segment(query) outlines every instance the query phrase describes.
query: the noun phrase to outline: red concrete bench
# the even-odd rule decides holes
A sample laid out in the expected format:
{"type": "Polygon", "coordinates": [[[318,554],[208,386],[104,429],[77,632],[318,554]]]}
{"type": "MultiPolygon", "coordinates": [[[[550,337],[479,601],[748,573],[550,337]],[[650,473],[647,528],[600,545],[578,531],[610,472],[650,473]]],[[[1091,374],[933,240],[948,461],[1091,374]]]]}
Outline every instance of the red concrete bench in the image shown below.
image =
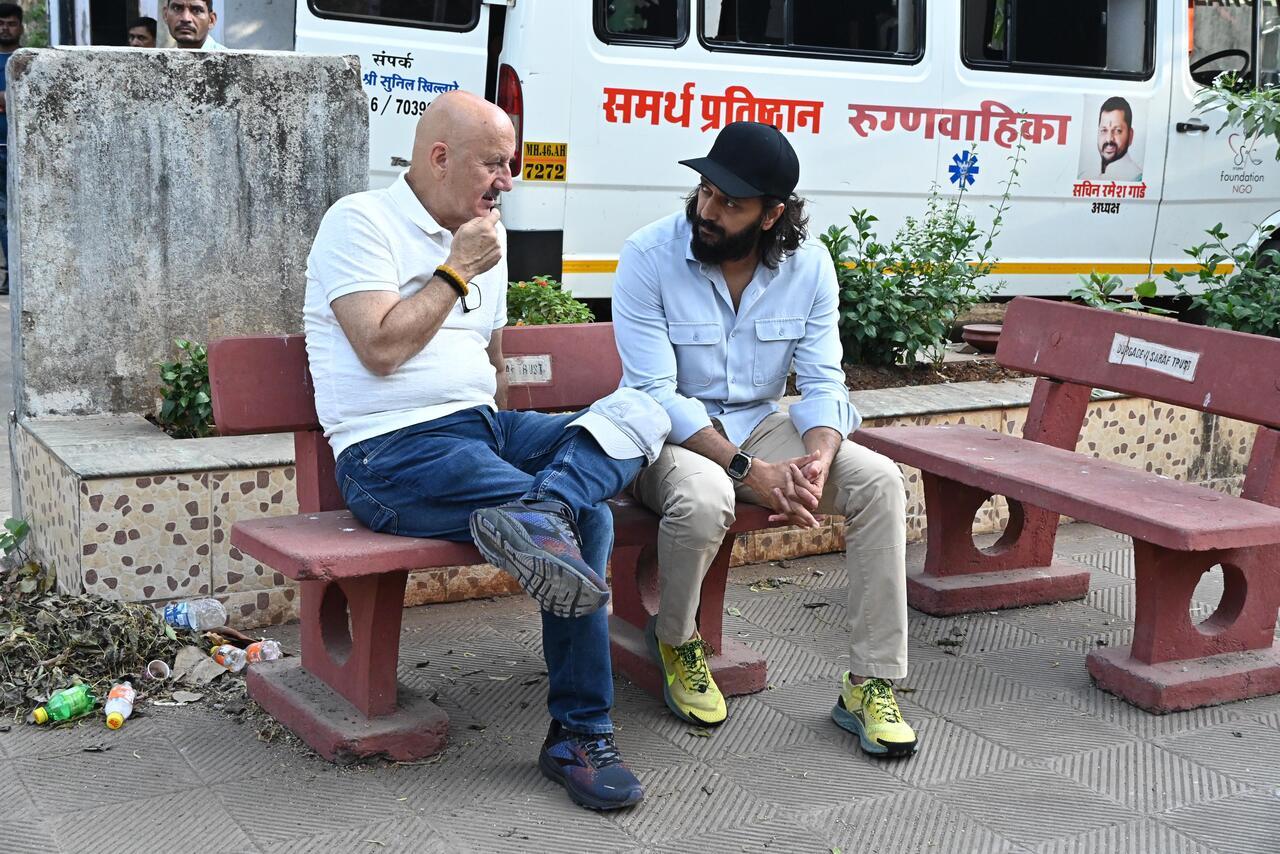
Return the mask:
{"type": "Polygon", "coordinates": [[[853,439],[922,472],[927,514],[927,548],[923,573],[909,576],[910,605],[932,614],[950,614],[1080,598],[1086,595],[1089,575],[1083,568],[1054,562],[1053,550],[1060,514],[1131,536],[1135,547],[1136,607],[1133,645],[1095,650],[1088,657],[1088,670],[1101,687],[1149,711],[1167,712],[1280,691],[1280,656],[1273,637],[1280,601],[1280,379],[1280,340],[1029,298],[1017,298],[1008,307],[996,358],[1005,367],[1038,375],[1022,438],[968,426],[889,427],[858,430],[853,439]],[[1093,387],[1107,389],[1259,425],[1241,498],[1074,452],[1093,387]],[[993,547],[977,549],[970,534],[976,510],[993,494],[1008,497],[1011,520],[993,547]],[[1203,572],[1221,564],[1226,588],[1217,611],[1197,627],[1189,617],[1190,599],[1203,572]]]}
{"type": "MultiPolygon", "coordinates": [[[[232,526],[231,545],[300,583],[301,658],[253,666],[247,676],[249,692],[262,706],[326,758],[336,761],[381,753],[399,761],[429,755],[444,748],[448,717],[420,691],[397,681],[396,670],[404,592],[409,571],[485,562],[471,544],[377,534],[366,529],[346,511],[334,476],[334,456],[318,425],[303,336],[226,337],[209,346],[209,362],[215,419],[221,434],[294,432],[299,515],[242,521],[232,526]]],[[[514,409],[565,411],[581,408],[615,390],[622,374],[610,323],[568,326],[506,328],[503,340],[511,384],[508,403],[514,409]]],[[[613,598],[610,625],[615,668],[660,698],[661,677],[645,650],[642,630],[657,604],[656,542],[658,517],[626,496],[613,499],[616,539],[611,565],[613,598]]],[[[710,658],[714,674],[727,694],[753,693],[766,686],[766,664],[761,654],[722,634],[723,602],[733,536],[727,537],[704,583],[698,630],[717,653],[710,658]]],[[[768,510],[740,503],[732,533],[768,527],[768,510]]]]}

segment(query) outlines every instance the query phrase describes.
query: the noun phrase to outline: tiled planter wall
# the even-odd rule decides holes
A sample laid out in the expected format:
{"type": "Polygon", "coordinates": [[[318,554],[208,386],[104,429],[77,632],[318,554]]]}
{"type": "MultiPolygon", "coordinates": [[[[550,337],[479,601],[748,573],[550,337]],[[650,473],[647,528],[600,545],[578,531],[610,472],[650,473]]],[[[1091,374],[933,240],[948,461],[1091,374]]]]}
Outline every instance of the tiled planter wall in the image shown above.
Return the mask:
{"type": "MultiPolygon", "coordinates": [[[[229,544],[230,527],[240,518],[297,513],[291,439],[287,436],[224,438],[175,442],[139,418],[87,418],[18,424],[14,429],[22,513],[31,523],[33,552],[56,567],[60,586],[148,603],[211,594],[223,600],[239,627],[285,622],[296,616],[296,587],[287,579],[241,554],[229,544]]],[[[1095,401],[1088,412],[1078,450],[1238,494],[1255,427],[1145,400],[1111,398],[1095,401]]],[[[853,393],[868,428],[898,424],[969,424],[1013,434],[1021,433],[1030,394],[1030,381],[853,393]]],[[[734,566],[842,550],[843,520],[833,516],[818,530],[776,529],[738,536],[734,549],[734,566]]],[[[484,565],[430,570],[411,575],[405,604],[420,604],[506,594],[518,589],[506,574],[484,565]]],[[[909,538],[922,539],[926,522],[919,472],[906,468],[909,538]]],[[[1007,506],[997,497],[975,518],[975,533],[998,531],[1007,518],[1007,506]]]]}

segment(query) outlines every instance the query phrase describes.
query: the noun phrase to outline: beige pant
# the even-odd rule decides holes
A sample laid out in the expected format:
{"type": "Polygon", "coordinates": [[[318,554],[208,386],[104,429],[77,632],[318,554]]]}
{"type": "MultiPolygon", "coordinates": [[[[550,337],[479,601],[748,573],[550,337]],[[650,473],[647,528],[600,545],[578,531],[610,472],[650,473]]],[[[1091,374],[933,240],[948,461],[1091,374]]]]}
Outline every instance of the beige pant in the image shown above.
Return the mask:
{"type": "MultiPolygon", "coordinates": [[[[897,679],[907,674],[907,613],[905,567],[905,488],[900,470],[890,459],[845,439],[835,456],[818,510],[821,514],[840,514],[845,517],[851,671],[855,675],[897,679]]],[[[657,543],[660,575],[660,602],[656,629],[659,639],[674,646],[693,636],[702,581],[734,517],[734,499],[765,506],[769,503],[733,480],[714,461],[677,445],[665,444],[657,460],[642,471],[631,489],[639,500],[662,517],[657,543]]],[[[770,463],[805,455],[802,438],[787,415],[775,412],[758,425],[741,449],[770,463]]]]}

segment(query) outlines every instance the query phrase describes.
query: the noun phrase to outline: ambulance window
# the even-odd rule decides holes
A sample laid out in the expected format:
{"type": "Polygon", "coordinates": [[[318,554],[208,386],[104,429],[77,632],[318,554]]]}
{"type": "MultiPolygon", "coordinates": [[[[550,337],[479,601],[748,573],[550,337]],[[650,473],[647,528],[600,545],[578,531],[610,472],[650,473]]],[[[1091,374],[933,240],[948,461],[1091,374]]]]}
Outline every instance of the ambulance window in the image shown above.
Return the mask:
{"type": "Polygon", "coordinates": [[[310,0],[311,9],[317,16],[365,21],[373,23],[397,24],[445,29],[468,30],[475,28],[479,18],[480,0],[310,0]]]}
{"type": "Polygon", "coordinates": [[[1264,0],[1260,10],[1258,55],[1258,78],[1257,85],[1268,88],[1280,86],[1280,4],[1275,0],[1264,0]]]}
{"type": "Polygon", "coordinates": [[[774,52],[818,54],[853,54],[901,59],[917,59],[921,54],[924,0],[861,0],[857,3],[846,0],[701,0],[701,37],[709,47],[774,52]]]}
{"type": "Polygon", "coordinates": [[[1153,73],[1155,0],[963,0],[962,57],[969,67],[1019,72],[1134,79],[1146,79],[1153,73]]]}
{"type": "Polygon", "coordinates": [[[1275,87],[1280,81],[1280,13],[1276,0],[1237,0],[1227,5],[1209,0],[1189,0],[1188,12],[1191,37],[1188,53],[1189,70],[1194,81],[1207,86],[1221,73],[1231,71],[1248,86],[1275,87]]]}
{"type": "Polygon", "coordinates": [[[652,44],[674,47],[684,42],[687,34],[688,0],[597,0],[595,8],[595,26],[598,37],[606,43],[629,43],[652,44]]]}

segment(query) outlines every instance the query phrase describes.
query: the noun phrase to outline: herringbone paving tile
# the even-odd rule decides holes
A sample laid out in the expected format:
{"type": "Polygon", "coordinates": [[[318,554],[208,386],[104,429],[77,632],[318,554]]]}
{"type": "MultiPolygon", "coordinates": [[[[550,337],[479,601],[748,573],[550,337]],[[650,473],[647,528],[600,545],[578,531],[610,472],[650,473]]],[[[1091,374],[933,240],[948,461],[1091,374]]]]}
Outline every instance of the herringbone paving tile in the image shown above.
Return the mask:
{"type": "MultiPolygon", "coordinates": [[[[1091,591],[1082,602],[944,618],[910,612],[911,675],[898,682],[900,705],[921,736],[921,753],[903,761],[874,760],[829,718],[848,659],[844,558],[830,555],[735,569],[726,598],[725,632],[769,656],[769,690],[729,700],[730,719],[712,731],[675,720],[662,703],[617,676],[615,712],[620,749],[647,787],[647,801],[624,814],[600,815],[576,807],[535,766],[546,723],[540,616],[521,596],[406,610],[399,672],[403,680],[433,694],[452,719],[446,752],[418,763],[375,762],[337,768],[302,750],[258,741],[256,727],[236,724],[201,705],[169,710],[147,706],[117,734],[89,724],[54,731],[14,724],[0,735],[0,851],[228,851],[297,852],[750,851],[967,854],[1271,854],[1280,852],[1280,696],[1155,717],[1096,689],[1087,679],[1083,657],[1100,644],[1127,644],[1133,615],[1132,558],[1126,539],[1078,524],[1061,530],[1057,550],[1091,570],[1091,591]],[[776,588],[751,584],[768,578],[790,579],[776,588]]],[[[1201,619],[1215,603],[1221,581],[1211,572],[1195,595],[1201,619]]],[[[296,652],[297,625],[270,632],[296,652]]]]}
{"type": "MultiPolygon", "coordinates": [[[[146,798],[136,797],[124,805],[116,803],[83,812],[63,813],[53,820],[58,846],[62,851],[92,851],[125,850],[139,854],[171,854],[177,848],[225,852],[235,854],[259,850],[216,796],[206,790],[194,789],[146,798]]],[[[261,809],[276,810],[280,805],[269,801],[241,805],[242,811],[261,809]]],[[[117,785],[126,789],[129,785],[122,780],[117,785]]],[[[102,780],[101,785],[111,785],[110,781],[102,780]]]]}
{"type": "Polygon", "coordinates": [[[1211,726],[1236,719],[1238,715],[1232,710],[1242,703],[1208,707],[1163,715],[1152,715],[1114,696],[1091,687],[1078,691],[1066,691],[1059,695],[1059,701],[1067,708],[1074,708],[1090,716],[1126,730],[1143,739],[1161,739],[1211,726]]]}
{"type": "Polygon", "coordinates": [[[1096,791],[1100,792],[1140,813],[1153,813],[1202,802],[1215,800],[1244,791],[1243,785],[1209,768],[1192,762],[1149,742],[1126,742],[1099,750],[1062,757],[1049,762],[1049,767],[1096,791]]]}
{"type": "Polygon", "coordinates": [[[13,762],[6,760],[0,760],[0,817],[4,820],[14,820],[27,817],[35,811],[35,803],[30,796],[26,785],[20,778],[13,762]]]}
{"type": "MultiPolygon", "coordinates": [[[[411,817],[411,809],[386,783],[387,775],[383,769],[358,767],[306,775],[304,785],[282,786],[279,778],[254,778],[230,781],[216,788],[216,799],[257,846],[264,847],[281,843],[298,836],[341,833],[354,825],[411,817]]],[[[206,803],[212,799],[206,794],[204,798],[206,803]]]]}
{"type": "Polygon", "coordinates": [[[719,766],[726,776],[763,801],[770,801],[780,807],[797,811],[834,808],[865,798],[870,794],[906,790],[907,786],[890,773],[899,760],[868,763],[862,756],[842,749],[828,741],[815,741],[792,745],[761,754],[733,758],[719,766]]]}
{"type": "Polygon", "coordinates": [[[739,854],[745,851],[814,852],[829,852],[831,848],[823,837],[788,816],[778,816],[770,820],[740,825],[722,830],[695,832],[678,840],[643,849],[648,854],[688,854],[694,852],[709,854],[739,854]]]}
{"type": "Polygon", "coordinates": [[[824,836],[834,850],[875,854],[891,854],[898,852],[950,851],[989,854],[1020,854],[1027,850],[1000,836],[989,827],[947,804],[928,790],[912,790],[904,793],[890,793],[866,799],[849,806],[801,816],[799,820],[824,836]]]}
{"type": "Polygon", "coordinates": [[[60,850],[52,825],[48,820],[36,815],[28,815],[24,817],[0,817],[0,840],[3,840],[3,850],[11,854],[45,854],[60,850]]]}
{"type": "Polygon", "coordinates": [[[1276,736],[1276,731],[1260,722],[1246,719],[1229,721],[1159,742],[1166,750],[1216,770],[1250,787],[1280,787],[1280,740],[1276,736]]]}
{"type": "Polygon", "coordinates": [[[455,844],[425,821],[416,817],[398,818],[347,828],[339,831],[309,836],[297,836],[263,847],[264,854],[306,854],[310,852],[346,852],[367,851],[382,854],[450,854],[458,849],[455,844]]]}
{"type": "Polygon", "coordinates": [[[1276,818],[1280,807],[1280,792],[1270,789],[1224,798],[1218,801],[1199,804],[1171,811],[1158,817],[1161,824],[1168,826],[1214,850],[1234,854],[1274,854],[1280,850],[1280,821],[1276,818]]]}
{"type": "MultiPolygon", "coordinates": [[[[13,760],[13,765],[32,798],[45,813],[72,813],[125,804],[138,800],[169,795],[175,792],[201,788],[202,781],[182,756],[165,737],[152,738],[108,746],[107,752],[88,752],[62,753],[50,756],[29,755],[13,760]]],[[[85,724],[78,729],[85,729],[93,724],[85,724]]]]}
{"type": "Polygon", "coordinates": [[[609,816],[610,820],[635,839],[645,843],[657,843],[677,840],[694,829],[698,832],[712,832],[772,818],[778,810],[776,803],[749,792],[721,769],[708,764],[698,763],[654,772],[645,778],[646,802],[662,804],[659,810],[631,810],[609,816]]]}
{"type": "Polygon", "coordinates": [[[981,777],[930,787],[930,792],[943,802],[1006,839],[1029,847],[1060,837],[1128,821],[1139,816],[1108,797],[1047,768],[1027,765],[999,770],[981,777]]]}
{"type": "Polygon", "coordinates": [[[1043,705],[1031,708],[1023,703],[1008,703],[971,709],[952,715],[950,721],[975,733],[992,742],[1006,747],[1023,760],[1034,761],[1093,751],[1103,744],[1114,744],[1134,740],[1133,733],[1089,715],[1084,711],[1061,705],[1043,705]]]}
{"type": "Polygon", "coordinates": [[[1147,854],[1210,854],[1211,850],[1189,837],[1153,819],[1143,819],[1137,821],[1110,826],[1077,836],[1062,838],[1045,843],[1035,848],[1035,854],[1147,854]]]}

